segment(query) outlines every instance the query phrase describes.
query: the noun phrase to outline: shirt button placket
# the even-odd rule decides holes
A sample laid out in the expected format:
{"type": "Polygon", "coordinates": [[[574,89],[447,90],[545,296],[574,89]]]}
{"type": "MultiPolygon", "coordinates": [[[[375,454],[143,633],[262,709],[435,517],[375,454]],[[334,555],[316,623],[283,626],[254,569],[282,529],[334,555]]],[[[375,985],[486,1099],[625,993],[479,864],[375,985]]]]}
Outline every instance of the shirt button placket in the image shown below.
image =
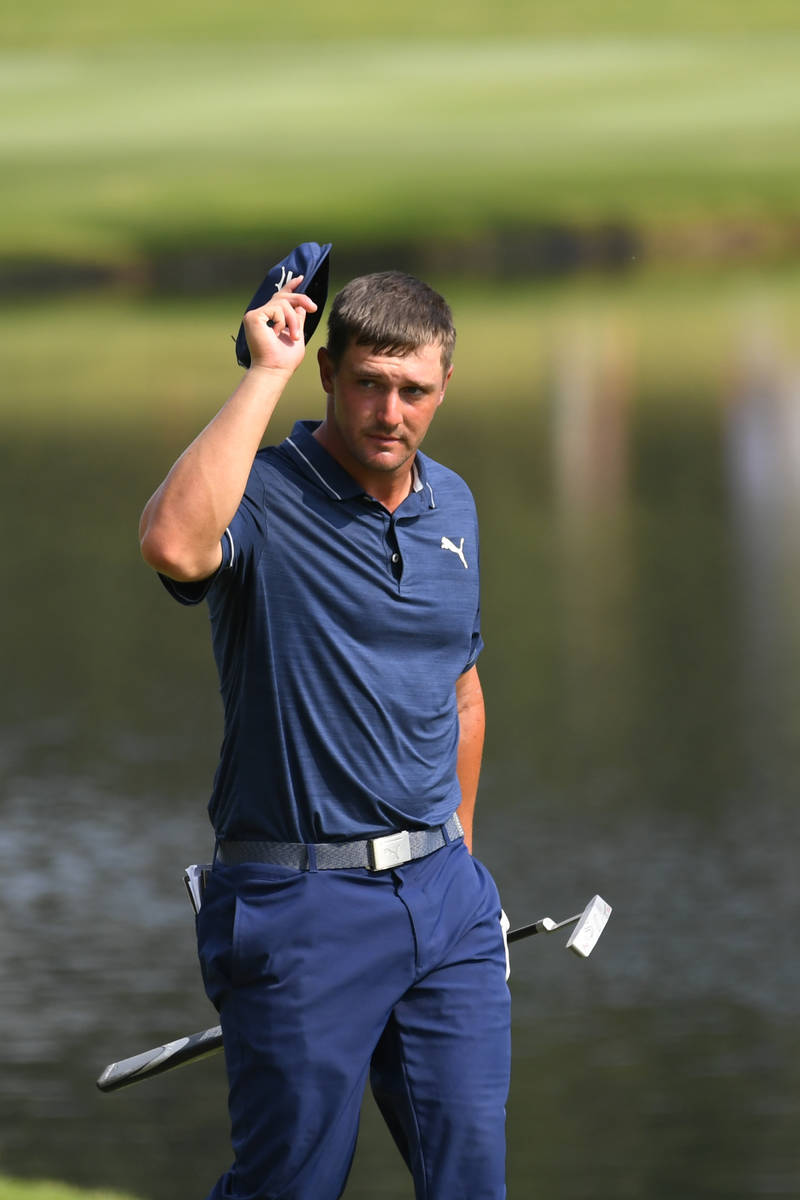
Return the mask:
{"type": "Polygon", "coordinates": [[[399,582],[402,575],[402,557],[399,551],[395,524],[393,520],[390,520],[387,532],[387,541],[391,551],[390,557],[391,569],[394,578],[399,582]]]}

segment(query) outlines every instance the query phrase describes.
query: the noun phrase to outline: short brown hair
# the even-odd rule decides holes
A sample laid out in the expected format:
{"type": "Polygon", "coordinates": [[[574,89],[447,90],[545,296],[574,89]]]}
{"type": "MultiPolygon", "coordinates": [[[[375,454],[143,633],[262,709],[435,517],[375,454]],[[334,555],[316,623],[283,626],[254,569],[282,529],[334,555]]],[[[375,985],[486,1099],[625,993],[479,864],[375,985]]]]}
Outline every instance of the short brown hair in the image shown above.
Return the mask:
{"type": "Polygon", "coordinates": [[[452,363],[456,334],[450,307],[441,295],[416,277],[398,271],[385,271],[358,277],[346,285],[335,297],[329,314],[327,350],[336,368],[350,343],[371,346],[375,353],[405,355],[423,345],[440,343],[444,374],[452,363]]]}

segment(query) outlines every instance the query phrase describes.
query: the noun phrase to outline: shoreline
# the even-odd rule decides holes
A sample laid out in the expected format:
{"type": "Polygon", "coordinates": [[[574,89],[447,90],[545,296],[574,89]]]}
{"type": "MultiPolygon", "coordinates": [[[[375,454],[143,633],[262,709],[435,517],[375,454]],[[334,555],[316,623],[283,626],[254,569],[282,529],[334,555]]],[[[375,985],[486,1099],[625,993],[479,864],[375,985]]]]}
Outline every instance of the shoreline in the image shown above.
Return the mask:
{"type": "MultiPolygon", "coordinates": [[[[386,263],[425,278],[445,278],[458,282],[541,281],[590,274],[613,276],[663,265],[703,267],[789,264],[800,259],[800,221],[777,223],[709,219],[656,229],[640,230],[635,225],[612,221],[583,225],[541,221],[524,228],[499,228],[468,238],[400,236],[357,243],[341,238],[334,242],[337,275],[351,277],[375,269],[375,263],[386,263]]],[[[0,257],[0,299],[120,289],[151,296],[205,295],[255,287],[256,277],[286,253],[287,239],[273,236],[244,243],[177,246],[167,250],[143,250],[124,262],[50,256],[0,257]]]]}

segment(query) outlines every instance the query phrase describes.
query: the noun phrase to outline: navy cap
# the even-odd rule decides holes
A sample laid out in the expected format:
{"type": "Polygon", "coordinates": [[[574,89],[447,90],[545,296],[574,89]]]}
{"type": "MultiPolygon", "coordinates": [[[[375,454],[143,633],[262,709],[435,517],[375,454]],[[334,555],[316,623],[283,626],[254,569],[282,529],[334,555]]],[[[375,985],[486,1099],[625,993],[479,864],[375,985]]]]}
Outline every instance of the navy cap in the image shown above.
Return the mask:
{"type": "MultiPolygon", "coordinates": [[[[303,275],[303,283],[299,290],[309,296],[318,305],[315,313],[306,313],[304,325],[304,339],[307,344],[321,319],[328,292],[330,243],[321,245],[314,242],[304,242],[278,263],[271,268],[248,305],[246,312],[263,305],[292,278],[303,275]]],[[[236,340],[236,357],[239,365],[248,369],[252,361],[242,322],[236,340]]]]}

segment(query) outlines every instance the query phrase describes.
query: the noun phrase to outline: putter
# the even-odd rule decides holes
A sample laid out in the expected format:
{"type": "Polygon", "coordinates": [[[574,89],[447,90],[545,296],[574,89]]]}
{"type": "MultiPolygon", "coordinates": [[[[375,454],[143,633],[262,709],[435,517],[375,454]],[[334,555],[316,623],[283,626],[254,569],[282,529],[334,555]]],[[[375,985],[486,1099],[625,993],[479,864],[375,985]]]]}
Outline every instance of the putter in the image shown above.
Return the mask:
{"type": "MultiPolygon", "coordinates": [[[[212,1055],[223,1048],[222,1027],[218,1025],[161,1045],[106,1066],[95,1083],[99,1090],[108,1093],[212,1055]]],[[[509,944],[526,937],[542,933],[551,933],[571,925],[576,925],[565,946],[583,958],[588,957],[604,929],[612,910],[611,906],[597,894],[581,913],[559,922],[545,917],[536,922],[510,931],[506,936],[509,944]]],[[[196,874],[203,868],[188,868],[192,874],[186,882],[193,905],[200,900],[195,886],[196,874]]]]}
{"type": "Polygon", "coordinates": [[[551,933],[571,925],[576,925],[565,946],[581,957],[588,957],[603,931],[612,911],[612,907],[598,895],[595,895],[582,912],[558,922],[553,921],[551,917],[545,917],[534,923],[511,931],[507,937],[509,943],[524,937],[542,933],[551,933]]]}

